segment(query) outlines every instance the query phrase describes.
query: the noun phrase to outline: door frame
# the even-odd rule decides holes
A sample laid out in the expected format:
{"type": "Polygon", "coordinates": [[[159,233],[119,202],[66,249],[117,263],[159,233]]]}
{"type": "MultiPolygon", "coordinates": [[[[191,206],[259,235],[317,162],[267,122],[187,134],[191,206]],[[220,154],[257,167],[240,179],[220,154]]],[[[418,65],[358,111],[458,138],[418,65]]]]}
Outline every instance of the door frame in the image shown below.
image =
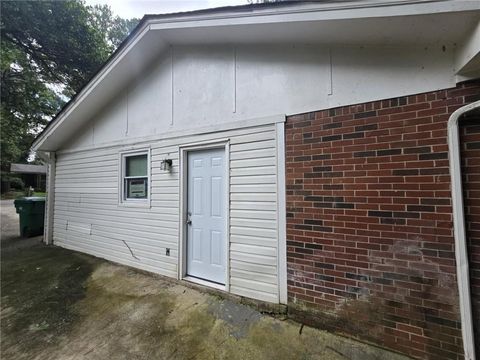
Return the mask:
{"type": "Polygon", "coordinates": [[[217,140],[187,144],[179,146],[179,179],[180,183],[179,196],[179,207],[180,211],[179,222],[179,240],[178,263],[178,280],[185,280],[217,289],[229,292],[230,288],[230,206],[230,146],[229,139],[217,139],[217,140]],[[224,228],[226,240],[225,252],[225,285],[219,285],[219,284],[187,276],[187,238],[188,234],[186,222],[187,218],[188,200],[188,153],[191,152],[205,150],[212,150],[214,149],[224,149],[225,169],[224,168],[225,185],[225,228],[224,228]]]}

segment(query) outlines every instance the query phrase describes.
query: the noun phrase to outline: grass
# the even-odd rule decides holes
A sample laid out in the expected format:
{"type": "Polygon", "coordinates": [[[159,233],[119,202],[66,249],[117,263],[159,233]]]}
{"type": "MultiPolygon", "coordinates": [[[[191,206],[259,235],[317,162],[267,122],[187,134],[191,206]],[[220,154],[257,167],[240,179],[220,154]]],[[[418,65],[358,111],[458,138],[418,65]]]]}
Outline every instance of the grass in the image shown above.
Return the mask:
{"type": "MultiPolygon", "coordinates": [[[[1,200],[7,200],[20,198],[25,196],[25,192],[23,191],[11,191],[1,195],[1,200]]],[[[41,197],[45,197],[47,193],[43,192],[34,192],[32,196],[41,197]]]]}
{"type": "Polygon", "coordinates": [[[5,200],[14,199],[24,196],[24,191],[9,191],[9,192],[2,194],[1,195],[1,200],[5,200]]]}

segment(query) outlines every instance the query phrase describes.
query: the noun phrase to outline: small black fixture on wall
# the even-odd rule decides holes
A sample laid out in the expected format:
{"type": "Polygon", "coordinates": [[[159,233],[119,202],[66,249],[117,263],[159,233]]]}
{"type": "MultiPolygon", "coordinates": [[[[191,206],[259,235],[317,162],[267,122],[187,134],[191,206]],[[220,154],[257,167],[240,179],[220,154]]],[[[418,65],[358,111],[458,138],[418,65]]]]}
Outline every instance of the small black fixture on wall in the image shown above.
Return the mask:
{"type": "Polygon", "coordinates": [[[172,163],[173,163],[171,159],[166,159],[162,160],[160,165],[160,169],[164,171],[170,171],[172,167],[172,163]]]}

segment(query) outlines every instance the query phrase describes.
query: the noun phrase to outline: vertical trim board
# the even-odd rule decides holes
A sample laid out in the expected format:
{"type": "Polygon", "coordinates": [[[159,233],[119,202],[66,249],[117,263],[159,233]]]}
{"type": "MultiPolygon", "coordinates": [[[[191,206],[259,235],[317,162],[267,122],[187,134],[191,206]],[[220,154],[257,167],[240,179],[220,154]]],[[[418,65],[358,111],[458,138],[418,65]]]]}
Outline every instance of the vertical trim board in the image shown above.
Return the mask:
{"type": "Polygon", "coordinates": [[[277,123],[276,126],[277,150],[277,210],[278,242],[278,277],[279,299],[279,303],[287,304],[288,300],[287,279],[286,230],[286,187],[285,180],[286,174],[285,165],[285,134],[284,123],[277,123]]]}

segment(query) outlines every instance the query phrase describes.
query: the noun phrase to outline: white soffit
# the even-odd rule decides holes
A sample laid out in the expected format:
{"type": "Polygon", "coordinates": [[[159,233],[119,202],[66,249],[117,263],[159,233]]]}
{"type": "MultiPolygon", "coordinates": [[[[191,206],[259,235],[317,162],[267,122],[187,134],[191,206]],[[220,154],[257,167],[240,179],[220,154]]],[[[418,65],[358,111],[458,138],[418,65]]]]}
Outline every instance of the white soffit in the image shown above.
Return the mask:
{"type": "Polygon", "coordinates": [[[150,25],[152,29],[160,30],[162,38],[167,42],[175,44],[219,44],[226,43],[249,44],[294,43],[348,45],[377,45],[386,46],[440,44],[450,46],[460,41],[470,33],[473,27],[478,21],[479,14],[474,12],[449,13],[448,14],[405,16],[397,18],[384,17],[380,18],[358,19],[351,19],[278,23],[265,23],[245,25],[230,25],[204,26],[197,28],[163,29],[155,24],[150,25]]]}
{"type": "Polygon", "coordinates": [[[241,43],[286,42],[352,44],[426,44],[439,39],[450,44],[457,41],[470,32],[479,21],[480,1],[445,0],[435,1],[393,1],[364,0],[365,1],[327,1],[256,10],[234,11],[193,16],[185,16],[162,19],[151,19],[151,30],[162,30],[162,38],[171,43],[210,43],[237,42],[241,43]]]}

